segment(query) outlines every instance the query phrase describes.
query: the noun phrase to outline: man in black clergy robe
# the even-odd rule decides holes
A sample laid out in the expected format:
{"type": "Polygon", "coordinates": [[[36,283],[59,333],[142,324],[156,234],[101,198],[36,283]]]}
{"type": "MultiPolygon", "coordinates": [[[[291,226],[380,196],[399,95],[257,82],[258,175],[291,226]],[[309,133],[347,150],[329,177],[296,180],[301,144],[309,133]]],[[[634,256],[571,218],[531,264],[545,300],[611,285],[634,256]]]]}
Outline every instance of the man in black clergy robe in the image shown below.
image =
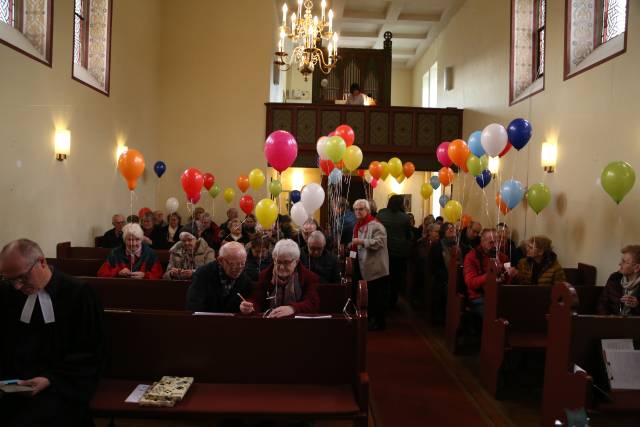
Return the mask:
{"type": "Polygon", "coordinates": [[[0,397],[0,425],[7,427],[71,427],[92,424],[88,404],[97,387],[103,359],[103,340],[102,307],[93,289],[60,272],[49,267],[38,244],[25,238],[11,242],[3,248],[0,254],[0,380],[19,379],[19,384],[31,387],[33,391],[27,394],[7,393],[0,397]]]}

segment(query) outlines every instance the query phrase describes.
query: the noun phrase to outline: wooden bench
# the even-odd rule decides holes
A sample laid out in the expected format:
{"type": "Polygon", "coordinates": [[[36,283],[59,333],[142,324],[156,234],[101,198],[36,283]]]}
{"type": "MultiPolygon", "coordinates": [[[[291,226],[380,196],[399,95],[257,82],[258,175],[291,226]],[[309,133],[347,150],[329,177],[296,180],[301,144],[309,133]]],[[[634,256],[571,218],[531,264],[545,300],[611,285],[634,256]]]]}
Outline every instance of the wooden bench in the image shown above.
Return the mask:
{"type": "MultiPolygon", "coordinates": [[[[104,261],[111,252],[112,248],[87,247],[71,246],[71,242],[61,242],[56,245],[56,258],[61,259],[67,258],[82,259],[100,259],[104,261]]],[[[153,249],[162,265],[166,267],[169,261],[169,251],[162,249],[153,249]]]]}
{"type": "MultiPolygon", "coordinates": [[[[594,408],[593,393],[593,384],[603,388],[607,388],[606,372],[602,364],[601,347],[601,339],[618,338],[640,339],[640,317],[581,315],[576,313],[576,307],[579,306],[578,289],[566,284],[555,284],[552,289],[549,322],[548,344],[545,369],[542,410],[542,426],[553,426],[556,419],[566,422],[565,409],[594,408]],[[587,372],[573,372],[576,364],[587,372]]],[[[633,390],[623,391],[607,391],[613,402],[599,404],[596,409],[604,412],[613,411],[629,411],[640,412],[640,391],[633,390]]]]}
{"type": "Polygon", "coordinates": [[[563,268],[565,274],[566,282],[574,285],[575,286],[595,286],[596,284],[597,270],[595,266],[587,264],[582,263],[578,263],[577,268],[563,268]]]}
{"type": "Polygon", "coordinates": [[[271,319],[243,316],[196,316],[183,313],[119,312],[105,312],[105,323],[109,360],[105,375],[90,405],[95,416],[112,418],[160,418],[213,420],[223,418],[308,420],[319,419],[350,419],[356,426],[365,427],[368,422],[369,381],[365,366],[367,325],[366,312],[366,284],[361,282],[361,314],[350,319],[340,314],[328,319],[271,319]],[[193,376],[196,380],[185,399],[172,408],[151,408],[123,402],[139,383],[148,384],[164,375],[193,376]]]}
{"type": "MultiPolygon", "coordinates": [[[[104,308],[128,309],[185,311],[186,297],[190,281],[156,280],[141,280],[126,278],[77,277],[96,290],[104,308]]],[[[320,313],[342,313],[345,305],[352,292],[350,284],[324,284],[317,286],[320,300],[320,313]]]]}
{"type": "Polygon", "coordinates": [[[459,348],[459,339],[461,332],[461,327],[463,316],[467,311],[466,297],[459,287],[465,286],[463,270],[463,266],[457,264],[457,258],[460,249],[454,245],[450,251],[450,260],[448,272],[447,297],[447,305],[445,323],[445,343],[447,348],[454,354],[458,352],[459,348]]]}
{"type": "Polygon", "coordinates": [[[101,259],[86,259],[64,258],[47,258],[46,260],[49,265],[69,275],[76,276],[96,276],[99,269],[105,261],[106,257],[101,259]]]}

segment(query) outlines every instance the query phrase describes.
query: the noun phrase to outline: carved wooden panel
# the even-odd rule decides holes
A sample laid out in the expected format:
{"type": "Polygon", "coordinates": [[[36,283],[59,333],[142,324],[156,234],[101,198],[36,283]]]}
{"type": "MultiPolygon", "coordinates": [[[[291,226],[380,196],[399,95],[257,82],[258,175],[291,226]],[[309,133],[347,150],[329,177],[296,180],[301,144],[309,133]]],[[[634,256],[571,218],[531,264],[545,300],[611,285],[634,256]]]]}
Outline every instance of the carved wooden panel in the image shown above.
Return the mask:
{"type": "Polygon", "coordinates": [[[460,118],[458,115],[444,114],[443,113],[441,121],[441,141],[450,141],[459,138],[461,130],[460,122],[460,118]]]}
{"type": "Polygon", "coordinates": [[[346,124],[352,127],[354,131],[355,135],[355,143],[360,144],[364,143],[365,135],[365,113],[362,111],[351,111],[346,113],[346,124]]]}
{"type": "Polygon", "coordinates": [[[273,109],[272,116],[272,130],[284,130],[292,133],[293,128],[292,121],[292,116],[293,110],[287,109],[273,109]]]}
{"type": "Polygon", "coordinates": [[[297,128],[296,139],[299,144],[315,144],[316,118],[316,110],[297,110],[297,128]]]}
{"type": "Polygon", "coordinates": [[[394,113],[394,122],[393,145],[404,146],[411,146],[412,133],[413,129],[412,122],[412,113],[394,113]]]}
{"type": "Polygon", "coordinates": [[[434,114],[417,114],[417,140],[416,142],[418,147],[432,148],[435,150],[441,141],[437,141],[436,134],[436,120],[437,116],[434,114]]]}
{"type": "Polygon", "coordinates": [[[328,110],[330,111],[321,111],[321,134],[326,135],[331,132],[335,130],[336,127],[340,125],[340,111],[334,111],[328,110]]]}
{"type": "Polygon", "coordinates": [[[370,115],[370,139],[369,143],[372,145],[387,145],[389,142],[389,115],[384,112],[372,112],[370,115]]]}

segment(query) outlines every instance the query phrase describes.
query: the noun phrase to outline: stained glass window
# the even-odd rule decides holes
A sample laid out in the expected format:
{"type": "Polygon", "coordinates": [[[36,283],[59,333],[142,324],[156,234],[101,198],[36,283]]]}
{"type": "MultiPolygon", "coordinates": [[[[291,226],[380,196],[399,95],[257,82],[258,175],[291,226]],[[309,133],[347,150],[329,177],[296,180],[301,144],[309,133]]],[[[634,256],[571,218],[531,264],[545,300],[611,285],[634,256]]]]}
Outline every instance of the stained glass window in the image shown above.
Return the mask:
{"type": "Polygon", "coordinates": [[[14,0],[0,0],[0,22],[3,22],[8,24],[12,24],[11,8],[13,1],[14,0]]]}
{"type": "Polygon", "coordinates": [[[87,26],[88,22],[87,17],[87,13],[88,0],[75,0],[74,17],[74,63],[81,65],[86,67],[86,42],[87,26]]]}
{"type": "Polygon", "coordinates": [[[626,28],[627,0],[605,0],[603,3],[604,10],[603,11],[602,34],[602,44],[625,32],[626,28]]]}
{"type": "Polygon", "coordinates": [[[21,42],[16,45],[16,38],[18,35],[14,33],[9,37],[0,36],[2,42],[14,47],[18,51],[36,60],[50,66],[51,60],[51,18],[50,14],[53,0],[0,0],[0,23],[11,26],[19,33],[22,38],[21,42]]]}
{"type": "Polygon", "coordinates": [[[535,78],[538,78],[544,75],[544,55],[545,47],[546,13],[546,0],[537,0],[536,9],[536,13],[537,17],[535,38],[536,42],[535,60],[536,67],[535,74],[535,78]]]}

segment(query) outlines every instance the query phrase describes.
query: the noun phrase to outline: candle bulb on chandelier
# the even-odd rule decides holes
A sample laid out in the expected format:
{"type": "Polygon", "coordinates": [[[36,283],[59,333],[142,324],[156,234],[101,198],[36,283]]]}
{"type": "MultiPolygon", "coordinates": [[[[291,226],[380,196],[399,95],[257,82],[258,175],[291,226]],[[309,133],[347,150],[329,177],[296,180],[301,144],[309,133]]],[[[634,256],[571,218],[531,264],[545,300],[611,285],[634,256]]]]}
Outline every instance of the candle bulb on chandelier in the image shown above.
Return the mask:
{"type": "MultiPolygon", "coordinates": [[[[335,33],[333,36],[333,50],[334,48],[333,54],[334,56],[337,55],[338,41],[338,33],[335,33]]],[[[331,54],[331,52],[328,53],[331,54]]]]}
{"type": "Polygon", "coordinates": [[[279,52],[284,52],[284,39],[285,37],[284,26],[280,33],[279,50],[279,52]]]}
{"type": "Polygon", "coordinates": [[[329,18],[329,33],[332,33],[332,27],[333,13],[332,9],[330,9],[328,14],[329,18]]]}
{"type": "Polygon", "coordinates": [[[303,0],[298,0],[298,16],[302,16],[302,6],[303,0]]]}
{"type": "Polygon", "coordinates": [[[325,18],[326,0],[322,0],[321,5],[321,10],[322,8],[321,15],[322,21],[326,20],[325,19],[325,18]]]}
{"type": "Polygon", "coordinates": [[[296,15],[294,12],[291,16],[291,20],[292,34],[295,38],[296,23],[297,23],[296,15]]]}
{"type": "Polygon", "coordinates": [[[330,42],[329,42],[327,51],[328,57],[328,64],[330,65],[332,64],[333,52],[333,44],[330,42]]]}
{"type": "Polygon", "coordinates": [[[286,16],[287,18],[287,10],[288,8],[286,3],[284,3],[282,7],[283,18],[282,25],[284,27],[286,27],[287,23],[286,16]]]}

